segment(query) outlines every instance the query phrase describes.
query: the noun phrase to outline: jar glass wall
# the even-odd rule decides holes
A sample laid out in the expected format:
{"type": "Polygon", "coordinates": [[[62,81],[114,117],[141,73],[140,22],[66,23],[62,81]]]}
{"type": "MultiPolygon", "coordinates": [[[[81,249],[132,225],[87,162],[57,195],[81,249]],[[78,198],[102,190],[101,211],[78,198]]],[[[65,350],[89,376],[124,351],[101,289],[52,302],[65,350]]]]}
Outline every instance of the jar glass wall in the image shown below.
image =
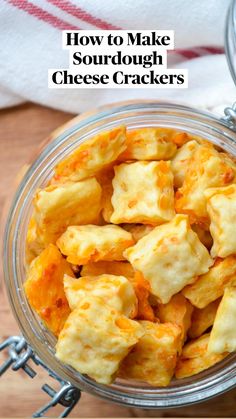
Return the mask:
{"type": "Polygon", "coordinates": [[[66,131],[44,149],[26,173],[17,190],[9,213],[4,242],[4,267],[6,284],[13,311],[25,338],[43,361],[47,365],[60,376],[81,389],[111,401],[142,408],[174,407],[201,401],[232,388],[236,383],[236,355],[230,355],[220,363],[198,375],[182,380],[174,380],[168,388],[155,388],[141,384],[118,380],[111,386],[100,385],[87,377],[80,374],[68,366],[62,364],[55,356],[55,348],[56,339],[44,326],[38,317],[31,309],[26,298],[23,287],[25,276],[25,243],[27,227],[32,210],[32,200],[37,188],[44,186],[52,175],[54,166],[63,158],[73,151],[78,145],[94,135],[122,124],[130,128],[139,128],[155,126],[162,126],[185,131],[205,138],[236,157],[236,134],[222,121],[209,114],[179,105],[154,102],[143,102],[118,105],[114,105],[105,110],[98,111],[87,117],[83,118],[74,126],[66,131]]]}
{"type": "Polygon", "coordinates": [[[235,84],[236,86],[236,0],[232,0],[232,2],[228,12],[227,20],[226,21],[225,40],[225,44],[226,56],[227,58],[230,71],[235,84]]]}

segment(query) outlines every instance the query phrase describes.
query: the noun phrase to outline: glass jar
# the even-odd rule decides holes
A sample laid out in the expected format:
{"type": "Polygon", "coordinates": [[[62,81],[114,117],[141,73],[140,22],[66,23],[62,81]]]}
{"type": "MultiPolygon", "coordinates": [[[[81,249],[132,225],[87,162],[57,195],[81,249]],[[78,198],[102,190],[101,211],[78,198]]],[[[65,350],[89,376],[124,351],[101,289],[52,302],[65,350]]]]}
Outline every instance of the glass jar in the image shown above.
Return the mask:
{"type": "MultiPolygon", "coordinates": [[[[7,221],[4,242],[4,268],[6,285],[11,306],[25,339],[44,363],[59,376],[78,388],[107,400],[129,406],[145,408],[153,408],[176,407],[206,400],[230,389],[236,385],[236,354],[230,355],[218,364],[195,376],[180,380],[174,380],[168,388],[154,388],[147,385],[119,380],[112,385],[108,386],[97,384],[91,379],[78,373],[70,367],[62,364],[55,356],[55,347],[56,339],[44,326],[38,317],[31,309],[26,298],[23,288],[25,277],[25,244],[27,227],[32,209],[32,199],[37,188],[44,186],[52,175],[54,166],[75,149],[78,145],[99,132],[124,124],[130,128],[140,128],[154,126],[162,126],[177,129],[203,137],[236,157],[236,113],[234,108],[226,110],[226,118],[219,119],[209,113],[172,103],[165,103],[154,101],[143,101],[118,104],[99,109],[92,113],[81,116],[67,129],[43,149],[30,167],[19,185],[12,202],[7,221]]],[[[229,11],[226,28],[226,49],[230,68],[236,84],[236,0],[234,0],[229,11]]]]}
{"type": "Polygon", "coordinates": [[[181,380],[174,380],[168,388],[155,388],[141,384],[118,380],[112,386],[105,386],[96,383],[91,379],[78,373],[70,367],[61,363],[55,356],[55,348],[56,339],[44,326],[38,317],[31,309],[26,298],[23,287],[25,276],[25,243],[27,227],[32,209],[32,199],[37,188],[44,186],[52,175],[54,166],[63,158],[73,151],[78,145],[99,132],[124,124],[130,128],[140,128],[154,126],[163,126],[185,131],[205,138],[236,157],[236,133],[229,127],[227,122],[218,119],[210,114],[179,105],[152,101],[139,103],[118,104],[86,116],[47,145],[30,167],[19,185],[12,203],[8,218],[4,242],[4,264],[5,278],[9,297],[13,311],[26,340],[46,365],[62,378],[70,382],[76,387],[108,400],[126,405],[145,408],[171,407],[184,405],[204,400],[230,389],[236,384],[236,354],[230,355],[220,363],[196,376],[181,380]]]}

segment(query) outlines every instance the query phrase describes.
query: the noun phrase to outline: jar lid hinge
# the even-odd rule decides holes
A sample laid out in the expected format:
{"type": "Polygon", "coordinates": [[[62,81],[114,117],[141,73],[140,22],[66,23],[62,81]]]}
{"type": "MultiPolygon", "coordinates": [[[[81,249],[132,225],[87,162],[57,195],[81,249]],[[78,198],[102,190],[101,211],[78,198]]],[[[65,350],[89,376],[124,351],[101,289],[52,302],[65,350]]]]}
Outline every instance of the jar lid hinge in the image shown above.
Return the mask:
{"type": "Polygon", "coordinates": [[[233,107],[226,107],[224,110],[224,112],[225,116],[221,119],[228,124],[231,129],[236,130],[236,102],[231,106],[233,107]]]}
{"type": "Polygon", "coordinates": [[[8,357],[0,367],[0,378],[10,367],[14,372],[22,369],[33,379],[37,374],[35,370],[30,366],[28,365],[28,361],[32,360],[37,366],[41,366],[47,371],[48,375],[54,379],[59,383],[61,388],[57,391],[47,384],[42,385],[42,390],[48,394],[51,398],[51,400],[35,412],[32,417],[36,418],[41,417],[45,417],[45,414],[53,407],[59,404],[65,408],[59,417],[67,417],[79,400],[82,392],[77,388],[73,386],[68,382],[63,380],[46,366],[41,359],[39,359],[30,346],[22,336],[11,336],[0,344],[0,352],[4,350],[8,350],[8,357]]]}

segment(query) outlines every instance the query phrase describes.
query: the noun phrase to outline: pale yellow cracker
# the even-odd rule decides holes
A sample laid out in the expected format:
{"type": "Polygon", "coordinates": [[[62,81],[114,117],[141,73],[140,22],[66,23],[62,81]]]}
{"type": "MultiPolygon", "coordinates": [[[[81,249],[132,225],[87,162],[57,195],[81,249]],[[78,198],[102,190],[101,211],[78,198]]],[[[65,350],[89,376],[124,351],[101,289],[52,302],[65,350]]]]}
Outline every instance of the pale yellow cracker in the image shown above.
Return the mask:
{"type": "Polygon", "coordinates": [[[181,327],[181,343],[183,344],[186,339],[187,332],[191,325],[191,318],[193,310],[193,307],[189,301],[181,294],[175,294],[167,304],[158,304],[158,305],[155,311],[156,316],[158,317],[161,323],[168,323],[168,322],[176,324],[181,327]]]}
{"type": "Polygon", "coordinates": [[[195,281],[195,277],[208,271],[213,262],[207,250],[200,241],[196,233],[192,232],[187,215],[178,215],[170,222],[157,227],[147,235],[138,241],[136,245],[127,249],[123,254],[136,270],[141,271],[145,278],[150,282],[151,288],[151,292],[160,299],[163,304],[168,303],[173,295],[179,292],[186,285],[195,281]]]}
{"type": "Polygon", "coordinates": [[[176,202],[175,204],[176,212],[181,213],[186,213],[190,215],[191,223],[197,222],[209,223],[209,216],[207,211],[206,200],[204,193],[207,188],[214,187],[225,186],[235,181],[235,175],[236,171],[225,160],[223,156],[212,147],[205,145],[201,145],[196,150],[190,162],[182,187],[176,192],[176,202]]]}
{"type": "Polygon", "coordinates": [[[44,244],[54,243],[66,229],[70,225],[77,225],[93,223],[97,221],[101,208],[101,188],[95,177],[78,182],[72,182],[61,184],[52,185],[38,191],[35,196],[34,200],[35,212],[35,220],[37,224],[37,231],[44,244]]]}
{"type": "Polygon", "coordinates": [[[114,308],[126,316],[133,318],[137,311],[137,300],[133,286],[129,280],[122,276],[104,274],[95,277],[93,276],[87,276],[79,278],[73,278],[67,275],[64,276],[64,288],[67,299],[71,309],[72,310],[76,308],[81,300],[88,295],[102,298],[105,304],[107,304],[114,308]]]}
{"type": "Polygon", "coordinates": [[[170,323],[162,324],[153,323],[148,321],[141,321],[139,322],[145,330],[145,334],[140,339],[136,345],[122,363],[119,372],[119,376],[123,378],[143,381],[153,386],[167,386],[170,382],[173,375],[177,359],[177,355],[178,351],[181,332],[181,328],[178,326],[170,323]]]}
{"type": "Polygon", "coordinates": [[[63,281],[64,273],[73,276],[73,272],[68,263],[62,256],[56,246],[50,244],[32,263],[28,271],[26,281],[24,284],[24,288],[29,302],[32,308],[35,310],[45,323],[49,330],[50,330],[56,335],[58,335],[64,325],[67,318],[70,313],[70,309],[64,292],[63,281]]]}
{"type": "Polygon", "coordinates": [[[70,263],[81,265],[91,262],[96,262],[102,260],[107,261],[120,260],[124,260],[123,251],[134,243],[132,235],[120,227],[113,225],[98,226],[94,225],[87,225],[85,226],[72,226],[68,227],[64,234],[57,240],[57,245],[61,251],[67,258],[70,263]]]}
{"type": "Polygon", "coordinates": [[[188,298],[193,305],[201,309],[205,307],[213,301],[217,299],[222,296],[226,287],[236,280],[236,256],[230,256],[224,259],[217,259],[214,264],[211,268],[206,274],[202,275],[197,279],[195,283],[184,288],[182,292],[185,297],[188,298]]]}
{"type": "Polygon", "coordinates": [[[174,183],[175,187],[180,188],[183,184],[191,159],[193,156],[196,150],[199,146],[198,142],[194,140],[187,142],[179,148],[177,152],[171,162],[171,165],[174,176],[174,183]]]}
{"type": "Polygon", "coordinates": [[[143,327],[137,322],[129,319],[110,306],[105,304],[103,299],[90,295],[81,300],[76,309],[73,310],[66,322],[64,328],[60,334],[56,347],[56,354],[57,358],[71,366],[79,372],[83,374],[87,374],[98,382],[104,384],[110,384],[115,378],[118,369],[121,362],[132,348],[142,336],[144,332],[143,327]]]}
{"type": "Polygon", "coordinates": [[[173,218],[175,214],[174,209],[173,174],[172,174],[169,162],[162,161],[158,162],[148,162],[141,161],[128,164],[125,163],[115,167],[115,176],[112,181],[114,190],[111,201],[114,211],[111,217],[111,222],[116,224],[123,223],[133,223],[156,224],[160,224],[173,218]]]}
{"type": "Polygon", "coordinates": [[[236,253],[236,236],[235,232],[236,228],[236,184],[222,188],[213,188],[206,190],[205,194],[207,201],[207,210],[209,214],[211,223],[210,224],[210,231],[213,238],[213,246],[211,250],[212,257],[218,256],[223,258],[236,253]]]}
{"type": "Polygon", "coordinates": [[[200,336],[205,332],[207,331],[207,329],[213,325],[221,298],[218,299],[210,303],[205,307],[201,309],[195,307],[192,316],[192,323],[190,328],[188,331],[188,336],[192,339],[194,339],[200,336]]]}
{"type": "Polygon", "coordinates": [[[236,333],[235,329],[236,321],[236,287],[229,287],[226,288],[222,299],[219,306],[213,326],[210,337],[208,348],[209,353],[215,353],[220,354],[226,352],[232,352],[236,350],[236,333]]]}
{"type": "Polygon", "coordinates": [[[125,140],[126,142],[126,129],[122,126],[111,130],[102,132],[89,139],[84,142],[71,154],[67,158],[63,160],[56,166],[54,179],[57,181],[63,181],[64,178],[77,181],[94,175],[103,168],[116,160],[119,155],[126,149],[125,140]]]}
{"type": "Polygon", "coordinates": [[[207,350],[208,346],[209,338],[209,334],[206,334],[195,340],[191,341],[184,346],[182,353],[179,359],[178,359],[175,371],[175,375],[177,379],[181,379],[187,377],[197,374],[209,368],[222,360],[227,354],[209,354],[207,350]]]}
{"type": "Polygon", "coordinates": [[[173,157],[176,151],[176,146],[172,139],[176,133],[174,130],[166,128],[144,128],[128,131],[126,135],[126,145],[127,147],[125,151],[119,156],[119,160],[123,161],[126,160],[167,160],[173,157]]]}

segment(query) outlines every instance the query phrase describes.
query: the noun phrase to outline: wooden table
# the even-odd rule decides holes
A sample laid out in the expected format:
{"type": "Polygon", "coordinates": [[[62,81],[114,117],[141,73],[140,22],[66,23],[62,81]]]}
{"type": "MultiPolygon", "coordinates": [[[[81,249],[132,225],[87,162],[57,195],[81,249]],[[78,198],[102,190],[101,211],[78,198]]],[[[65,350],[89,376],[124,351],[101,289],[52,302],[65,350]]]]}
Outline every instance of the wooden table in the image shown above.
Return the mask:
{"type": "MultiPolygon", "coordinates": [[[[70,119],[74,115],[31,104],[0,111],[0,203],[1,208],[16,175],[25,162],[29,159],[37,145],[56,128],[70,119]]],[[[142,417],[146,416],[153,417],[236,417],[236,391],[231,391],[219,397],[205,403],[179,409],[148,411],[117,406],[84,393],[80,402],[73,412],[71,417],[142,417]]],[[[0,417],[23,417],[28,416],[48,400],[48,396],[39,389],[47,379],[46,374],[41,372],[33,381],[23,372],[9,372],[0,379],[0,417]]],[[[2,275],[1,272],[0,291],[0,341],[10,335],[20,333],[10,310],[8,302],[3,292],[2,275]]],[[[0,363],[4,355],[0,354],[0,363]]]]}

